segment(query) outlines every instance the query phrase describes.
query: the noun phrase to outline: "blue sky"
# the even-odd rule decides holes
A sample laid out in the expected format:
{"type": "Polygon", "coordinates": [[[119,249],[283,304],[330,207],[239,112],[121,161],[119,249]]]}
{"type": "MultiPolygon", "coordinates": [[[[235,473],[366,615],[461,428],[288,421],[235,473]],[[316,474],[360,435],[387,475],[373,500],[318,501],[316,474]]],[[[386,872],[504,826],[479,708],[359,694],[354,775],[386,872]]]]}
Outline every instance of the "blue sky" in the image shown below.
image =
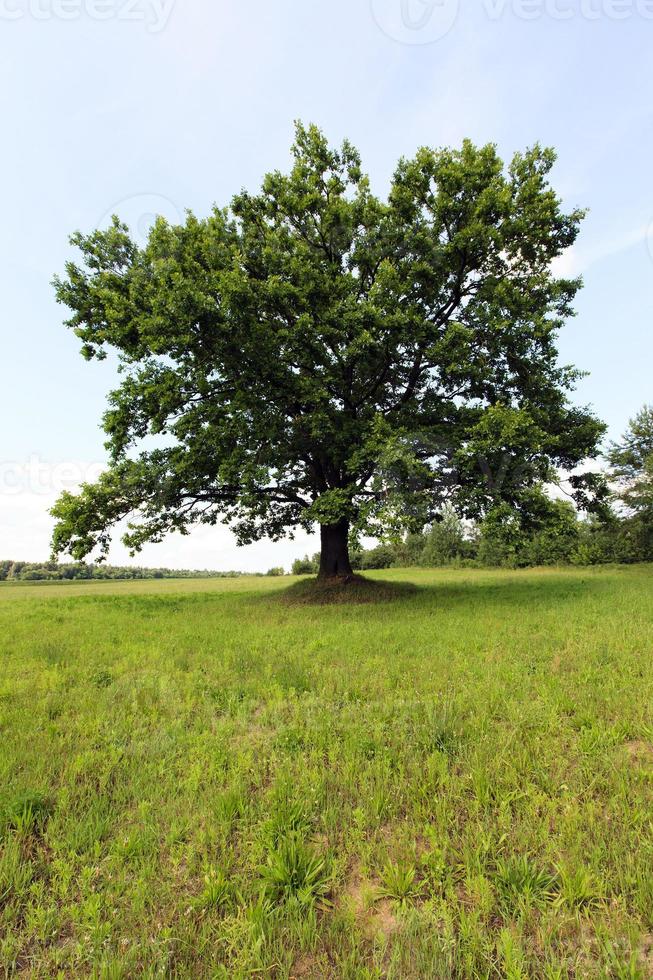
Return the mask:
{"type": "MultiPolygon", "coordinates": [[[[115,210],[142,232],[154,211],[175,220],[187,207],[202,215],[244,186],[254,188],[265,171],[286,166],[295,117],[318,123],[334,142],[347,135],[360,149],[375,190],[383,195],[397,158],[423,145],[458,144],[466,135],[477,142],[495,141],[505,156],[537,141],[555,147],[560,155],[553,180],[566,205],[590,208],[578,244],[560,263],[566,271],[583,272],[585,287],[560,342],[561,359],[587,370],[576,400],[593,405],[616,437],[642,403],[653,401],[653,183],[651,176],[653,141],[653,0],[361,0],[250,1],[237,6],[218,0],[0,0],[0,57],[3,136],[0,175],[5,201],[0,233],[2,268],[0,381],[3,399],[0,457],[0,556],[37,560],[47,557],[50,525],[47,509],[57,490],[97,471],[104,458],[99,422],[106,393],[115,381],[114,366],[84,363],[76,340],[61,324],[65,311],[54,303],[50,282],[70,253],[66,238],[74,229],[91,230],[115,210]]],[[[228,531],[218,527],[148,547],[139,560],[147,564],[252,569],[285,563],[315,544],[305,540],[237,549],[228,531]]],[[[117,544],[111,560],[125,561],[126,551],[117,544]]]]}

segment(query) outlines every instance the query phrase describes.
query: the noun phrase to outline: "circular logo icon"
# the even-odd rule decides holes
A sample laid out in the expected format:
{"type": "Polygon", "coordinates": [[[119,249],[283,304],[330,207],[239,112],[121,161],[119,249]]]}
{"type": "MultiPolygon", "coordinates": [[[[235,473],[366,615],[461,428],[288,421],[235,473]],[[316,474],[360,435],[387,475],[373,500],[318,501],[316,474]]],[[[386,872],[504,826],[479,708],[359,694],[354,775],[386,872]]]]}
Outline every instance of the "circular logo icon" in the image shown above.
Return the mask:
{"type": "Polygon", "coordinates": [[[412,45],[427,44],[435,42],[446,36],[454,26],[458,17],[460,0],[371,0],[373,16],[378,26],[387,36],[400,43],[412,45]]]}
{"type": "Polygon", "coordinates": [[[144,247],[147,243],[150,231],[157,217],[162,216],[169,224],[179,224],[183,222],[183,214],[171,200],[161,195],[150,193],[128,196],[117,202],[107,210],[97,225],[98,230],[104,230],[111,225],[113,215],[117,215],[121,222],[128,226],[132,239],[139,248],[144,247]]]}

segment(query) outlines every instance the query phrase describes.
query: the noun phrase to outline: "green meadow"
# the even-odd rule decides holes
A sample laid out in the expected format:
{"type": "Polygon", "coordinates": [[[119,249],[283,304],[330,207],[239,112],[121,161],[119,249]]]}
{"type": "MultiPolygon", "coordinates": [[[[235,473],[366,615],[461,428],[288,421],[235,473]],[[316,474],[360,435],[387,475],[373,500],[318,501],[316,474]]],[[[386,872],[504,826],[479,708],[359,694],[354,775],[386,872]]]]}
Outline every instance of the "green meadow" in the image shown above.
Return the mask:
{"type": "Polygon", "coordinates": [[[415,587],[380,591],[376,602],[310,604],[305,582],[265,578],[4,586],[0,588],[0,976],[71,977],[559,978],[653,976],[653,566],[517,572],[394,570],[369,576],[415,587]]]}

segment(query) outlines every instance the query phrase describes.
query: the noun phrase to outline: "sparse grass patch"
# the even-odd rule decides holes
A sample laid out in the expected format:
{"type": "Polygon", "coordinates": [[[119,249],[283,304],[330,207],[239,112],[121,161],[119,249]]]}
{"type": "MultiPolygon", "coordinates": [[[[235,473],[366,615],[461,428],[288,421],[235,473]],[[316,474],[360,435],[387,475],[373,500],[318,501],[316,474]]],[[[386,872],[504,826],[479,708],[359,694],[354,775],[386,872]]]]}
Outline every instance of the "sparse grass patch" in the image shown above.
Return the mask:
{"type": "Polygon", "coordinates": [[[556,895],[557,876],[540,867],[531,859],[523,854],[512,858],[499,860],[496,872],[496,882],[502,909],[510,917],[528,908],[539,908],[548,902],[553,902],[556,895]]]}
{"type": "Polygon", "coordinates": [[[275,847],[268,853],[267,862],[260,870],[266,894],[272,901],[282,903],[294,898],[304,907],[315,903],[325,908],[330,885],[330,879],[326,858],[318,853],[304,841],[299,833],[291,832],[277,841],[275,847]]]}
{"type": "Polygon", "coordinates": [[[422,891],[422,886],[416,878],[417,870],[415,866],[406,862],[389,862],[384,868],[381,874],[382,886],[379,890],[379,897],[390,899],[402,907],[418,899],[422,891]]]}
{"type": "Polygon", "coordinates": [[[198,895],[193,904],[194,908],[203,913],[215,910],[223,910],[231,903],[234,896],[234,888],[223,869],[209,868],[204,876],[204,884],[202,892],[198,895]]]}
{"type": "Polygon", "coordinates": [[[19,837],[25,837],[42,831],[53,810],[52,801],[43,794],[35,791],[25,791],[20,793],[6,804],[2,816],[0,826],[0,837],[8,832],[14,831],[19,837]]]}

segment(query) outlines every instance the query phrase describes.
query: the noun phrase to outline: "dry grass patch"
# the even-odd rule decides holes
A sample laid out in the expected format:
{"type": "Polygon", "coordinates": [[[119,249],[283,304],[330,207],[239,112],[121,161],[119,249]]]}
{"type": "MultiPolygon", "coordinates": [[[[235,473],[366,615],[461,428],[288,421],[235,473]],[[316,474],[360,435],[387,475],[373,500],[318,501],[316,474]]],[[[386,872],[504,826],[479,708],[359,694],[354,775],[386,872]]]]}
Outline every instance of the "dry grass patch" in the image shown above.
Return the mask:
{"type": "Polygon", "coordinates": [[[645,740],[637,739],[625,743],[626,752],[631,760],[635,763],[645,766],[653,766],[653,744],[645,740]]]}

